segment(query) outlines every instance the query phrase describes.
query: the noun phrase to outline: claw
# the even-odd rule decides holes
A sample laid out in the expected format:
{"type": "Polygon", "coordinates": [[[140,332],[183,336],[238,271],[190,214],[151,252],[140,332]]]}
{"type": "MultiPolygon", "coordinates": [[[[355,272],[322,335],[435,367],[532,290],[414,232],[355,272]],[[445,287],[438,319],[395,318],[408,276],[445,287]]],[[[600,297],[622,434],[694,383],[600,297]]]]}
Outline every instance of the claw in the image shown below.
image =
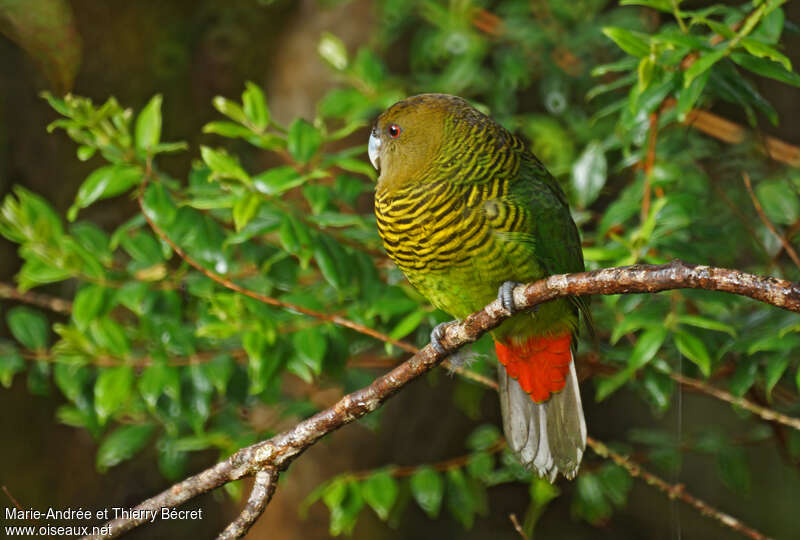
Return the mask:
{"type": "Polygon", "coordinates": [[[498,291],[498,299],[505,310],[512,314],[517,311],[513,296],[513,291],[516,286],[520,285],[520,283],[511,281],[505,281],[500,287],[498,291]]]}
{"type": "Polygon", "coordinates": [[[435,327],[433,329],[430,336],[430,341],[433,348],[440,354],[445,354],[446,352],[441,343],[441,339],[444,338],[444,331],[447,325],[448,325],[453,321],[447,321],[439,324],[435,327]]]}

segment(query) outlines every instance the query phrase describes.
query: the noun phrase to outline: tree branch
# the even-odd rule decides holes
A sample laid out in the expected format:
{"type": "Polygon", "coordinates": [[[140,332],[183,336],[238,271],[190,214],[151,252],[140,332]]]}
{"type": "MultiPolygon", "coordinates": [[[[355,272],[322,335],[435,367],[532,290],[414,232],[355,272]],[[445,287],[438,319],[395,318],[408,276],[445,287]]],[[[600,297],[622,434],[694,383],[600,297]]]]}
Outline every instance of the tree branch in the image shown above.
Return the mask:
{"type": "Polygon", "coordinates": [[[762,406],[744,398],[736,396],[713,386],[706,384],[699,380],[687,377],[679,373],[670,373],[670,377],[681,384],[746,410],[768,422],[776,422],[800,431],[800,418],[792,417],[762,406]]]}
{"type": "Polygon", "coordinates": [[[630,476],[640,478],[650,485],[655,487],[672,499],[677,498],[695,508],[703,515],[711,517],[725,526],[734,530],[754,540],[772,540],[771,538],[748,526],[736,518],[709,505],[703,501],[686,492],[682,484],[671,484],[645,470],[625,456],[610,450],[605,444],[587,436],[587,445],[591,447],[594,452],[600,456],[609,459],[626,470],[630,476]]]}
{"type": "Polygon", "coordinates": [[[245,507],[237,518],[218,536],[218,540],[224,540],[235,539],[243,537],[263,512],[265,508],[272,496],[276,488],[278,473],[273,469],[266,469],[256,473],[254,482],[249,499],[245,507]]]}
{"type": "Polygon", "coordinates": [[[760,219],[771,233],[778,239],[782,246],[794,263],[797,268],[800,269],[800,258],[786,237],[778,232],[775,226],[765,213],[761,204],[752,187],[752,183],[749,174],[743,171],[743,180],[754,207],[760,219]]]}
{"type": "Polygon", "coordinates": [[[13,286],[6,283],[0,282],[0,299],[5,299],[14,300],[44,308],[57,313],[70,314],[72,309],[72,302],[70,301],[40,293],[29,291],[22,292],[13,286]]]}
{"type": "MultiPolygon", "coordinates": [[[[222,462],[179,483],[138,505],[137,510],[158,510],[177,506],[200,494],[216,488],[228,482],[266,470],[271,471],[273,484],[279,472],[287,468],[298,455],[329,433],[373,411],[406,385],[439,364],[445,357],[460,347],[476,340],[512,315],[496,299],[484,308],[460,322],[454,322],[447,326],[440,341],[445,351],[442,355],[428,345],[407,361],[376,380],[368,386],[343,397],[331,408],[324,410],[301,422],[291,429],[272,438],[241,449],[222,462]]],[[[524,310],[557,298],[575,295],[618,294],[654,292],[680,288],[688,288],[723,291],[749,297],[791,311],[800,312],[800,285],[780,279],[757,276],[734,270],[687,264],[676,260],[664,265],[641,265],[605,269],[581,273],[556,275],[530,284],[517,286],[513,292],[515,304],[524,310]]],[[[147,521],[146,519],[115,519],[107,523],[110,533],[96,538],[115,538],[147,521]]]]}

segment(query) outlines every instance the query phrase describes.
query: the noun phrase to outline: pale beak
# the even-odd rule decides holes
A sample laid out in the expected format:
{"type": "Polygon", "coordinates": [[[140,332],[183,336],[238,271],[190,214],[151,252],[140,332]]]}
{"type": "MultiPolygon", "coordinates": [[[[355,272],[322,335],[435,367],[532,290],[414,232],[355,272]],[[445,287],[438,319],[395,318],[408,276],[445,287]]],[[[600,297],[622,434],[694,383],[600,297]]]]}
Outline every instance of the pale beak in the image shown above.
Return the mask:
{"type": "Polygon", "coordinates": [[[379,156],[381,141],[377,134],[374,128],[370,136],[368,144],[368,152],[369,158],[374,168],[377,170],[379,169],[379,156]]]}

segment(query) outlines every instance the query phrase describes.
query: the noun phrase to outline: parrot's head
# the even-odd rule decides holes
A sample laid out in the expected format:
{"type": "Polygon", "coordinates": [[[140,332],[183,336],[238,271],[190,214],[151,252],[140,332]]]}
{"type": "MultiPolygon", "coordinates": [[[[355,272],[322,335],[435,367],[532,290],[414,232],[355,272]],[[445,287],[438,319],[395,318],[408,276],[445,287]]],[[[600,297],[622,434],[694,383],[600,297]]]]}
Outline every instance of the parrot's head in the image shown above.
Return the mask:
{"type": "Polygon", "coordinates": [[[439,160],[453,141],[448,139],[455,135],[455,128],[460,121],[479,122],[490,120],[461,98],[444,94],[421,94],[401,101],[391,106],[377,118],[369,138],[368,151],[370,160],[375,168],[379,170],[378,186],[391,189],[426,178],[426,174],[439,160]]]}

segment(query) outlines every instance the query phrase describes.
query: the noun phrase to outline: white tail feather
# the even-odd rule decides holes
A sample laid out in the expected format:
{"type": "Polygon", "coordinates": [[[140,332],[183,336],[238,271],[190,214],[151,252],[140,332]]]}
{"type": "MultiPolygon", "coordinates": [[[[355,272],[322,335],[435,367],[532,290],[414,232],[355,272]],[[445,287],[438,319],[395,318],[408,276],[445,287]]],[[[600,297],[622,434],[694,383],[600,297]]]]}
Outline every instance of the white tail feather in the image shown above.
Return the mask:
{"type": "Polygon", "coordinates": [[[564,389],[554,394],[545,403],[535,403],[516,381],[508,376],[504,367],[500,365],[499,374],[501,407],[505,434],[510,447],[525,467],[535,470],[539,476],[548,478],[552,483],[559,472],[571,480],[577,474],[586,444],[587,433],[574,361],[571,360],[569,372],[564,389]]]}

